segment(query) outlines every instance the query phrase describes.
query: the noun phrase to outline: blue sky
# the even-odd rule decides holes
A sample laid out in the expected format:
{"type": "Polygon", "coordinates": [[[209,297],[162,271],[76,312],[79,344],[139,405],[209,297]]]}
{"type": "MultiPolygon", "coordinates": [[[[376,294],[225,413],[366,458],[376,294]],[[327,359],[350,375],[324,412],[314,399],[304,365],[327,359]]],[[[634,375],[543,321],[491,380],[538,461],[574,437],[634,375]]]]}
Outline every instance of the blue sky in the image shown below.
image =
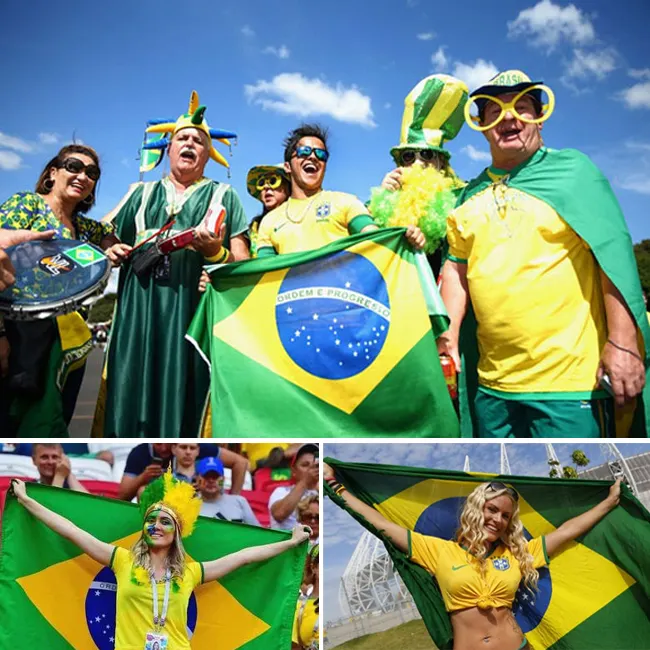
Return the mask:
{"type": "MultiPolygon", "coordinates": [[[[250,165],[280,161],[282,137],[302,119],[318,120],[331,127],[331,157],[325,186],[365,197],[391,167],[388,149],[398,141],[404,95],[423,77],[436,71],[456,74],[473,87],[499,69],[520,68],[551,86],[557,94],[557,109],[544,130],[548,146],[578,148],[589,154],[610,178],[624,210],[635,242],[648,235],[647,210],[650,188],[650,60],[647,33],[650,5],[639,0],[595,1],[576,4],[506,0],[498,5],[468,0],[461,13],[453,4],[411,0],[369,4],[360,0],[333,0],[325,5],[288,0],[280,5],[248,1],[209,3],[204,0],[182,3],[167,0],[97,3],[10,0],[3,7],[0,35],[3,94],[0,110],[0,198],[33,186],[41,166],[73,135],[100,151],[104,172],[93,216],[100,217],[114,206],[138,175],[136,157],[146,119],[176,116],[185,111],[190,91],[195,87],[207,108],[210,125],[239,132],[241,141],[234,151],[231,183],[240,191],[249,219],[257,213],[259,205],[245,193],[245,176],[250,165]]],[[[464,179],[477,175],[486,163],[487,148],[481,135],[466,128],[450,146],[455,168],[464,179]]],[[[211,162],[207,172],[222,181],[226,171],[211,162]]]]}
{"type": "MultiPolygon", "coordinates": [[[[466,455],[470,457],[470,470],[474,472],[500,473],[500,445],[496,443],[478,442],[462,444],[451,442],[447,443],[401,444],[333,444],[325,443],[323,457],[330,457],[343,461],[385,464],[453,470],[463,470],[466,455]]],[[[323,555],[324,567],[323,596],[325,621],[335,620],[342,616],[338,600],[339,582],[355,547],[364,530],[355,520],[326,498],[323,505],[324,517],[324,546],[323,555]]],[[[545,444],[521,443],[506,444],[506,448],[512,474],[526,476],[549,476],[545,444]]],[[[605,461],[599,444],[588,444],[579,441],[573,444],[553,444],[556,454],[563,465],[571,464],[570,459],[571,454],[576,448],[584,451],[590,461],[589,467],[596,467],[605,461]]],[[[650,450],[650,445],[646,443],[623,443],[617,445],[623,456],[628,457],[650,450]]]]}

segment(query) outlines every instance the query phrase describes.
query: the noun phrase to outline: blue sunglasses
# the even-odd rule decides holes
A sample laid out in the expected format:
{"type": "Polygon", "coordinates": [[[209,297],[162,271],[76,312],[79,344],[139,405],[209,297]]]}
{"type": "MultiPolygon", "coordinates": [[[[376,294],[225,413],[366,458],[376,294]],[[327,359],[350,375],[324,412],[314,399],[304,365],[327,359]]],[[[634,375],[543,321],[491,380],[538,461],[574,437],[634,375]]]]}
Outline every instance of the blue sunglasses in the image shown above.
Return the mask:
{"type": "Polygon", "coordinates": [[[307,158],[313,153],[317,159],[323,162],[327,162],[330,153],[326,150],[321,148],[315,148],[308,146],[299,146],[295,148],[296,157],[301,158],[307,158]]]}

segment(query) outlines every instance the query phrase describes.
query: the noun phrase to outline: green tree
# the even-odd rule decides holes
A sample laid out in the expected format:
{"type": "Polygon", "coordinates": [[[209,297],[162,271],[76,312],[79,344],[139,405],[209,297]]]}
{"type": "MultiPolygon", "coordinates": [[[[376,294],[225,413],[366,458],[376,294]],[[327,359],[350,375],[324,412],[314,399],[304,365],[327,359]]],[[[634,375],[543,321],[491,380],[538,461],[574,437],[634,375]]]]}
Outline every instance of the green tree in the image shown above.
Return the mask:
{"type": "Polygon", "coordinates": [[[569,465],[562,467],[559,461],[549,460],[548,463],[550,467],[549,474],[551,478],[561,477],[569,479],[574,479],[578,478],[578,467],[586,467],[590,462],[585,453],[581,450],[577,449],[572,452],[572,461],[575,466],[574,468],[569,465]]]}
{"type": "Polygon", "coordinates": [[[559,468],[560,464],[559,461],[552,460],[548,460],[548,464],[550,467],[549,473],[549,477],[554,478],[558,477],[560,473],[559,468]]]}
{"type": "Polygon", "coordinates": [[[634,252],[637,264],[642,287],[645,292],[650,295],[650,239],[646,239],[634,245],[634,252]]]}
{"type": "Polygon", "coordinates": [[[91,323],[103,323],[111,320],[113,315],[114,307],[117,296],[114,294],[107,294],[98,300],[91,308],[88,320],[91,323]]]}
{"type": "Polygon", "coordinates": [[[564,466],[562,472],[563,470],[563,474],[564,478],[571,479],[577,479],[578,475],[577,470],[570,466],[564,466]]]}

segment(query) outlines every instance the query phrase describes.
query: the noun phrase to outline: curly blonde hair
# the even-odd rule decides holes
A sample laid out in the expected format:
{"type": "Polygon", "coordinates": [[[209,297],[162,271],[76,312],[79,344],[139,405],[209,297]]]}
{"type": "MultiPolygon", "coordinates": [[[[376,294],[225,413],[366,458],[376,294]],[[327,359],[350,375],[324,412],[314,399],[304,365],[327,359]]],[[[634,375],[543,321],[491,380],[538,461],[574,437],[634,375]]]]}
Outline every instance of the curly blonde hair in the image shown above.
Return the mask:
{"type": "MultiPolygon", "coordinates": [[[[170,569],[172,578],[182,579],[184,574],[186,556],[181,536],[177,524],[175,524],[175,531],[174,538],[167,557],[167,568],[170,569]]],[[[149,548],[144,538],[143,534],[133,545],[130,550],[134,561],[134,566],[141,566],[149,572],[152,568],[150,553],[149,548]]]]}
{"type": "Polygon", "coordinates": [[[513,501],[513,512],[501,541],[511,552],[519,563],[525,586],[532,594],[538,590],[539,572],[533,567],[534,559],[527,549],[527,542],[523,532],[523,527],[519,515],[519,505],[510,492],[512,488],[504,489],[495,489],[490,487],[491,483],[483,483],[473,490],[467,498],[460,516],[460,527],[456,535],[457,542],[466,548],[471,560],[480,562],[481,573],[485,571],[488,551],[485,544],[487,537],[484,526],[484,509],[485,503],[503,495],[507,496],[513,501]]]}

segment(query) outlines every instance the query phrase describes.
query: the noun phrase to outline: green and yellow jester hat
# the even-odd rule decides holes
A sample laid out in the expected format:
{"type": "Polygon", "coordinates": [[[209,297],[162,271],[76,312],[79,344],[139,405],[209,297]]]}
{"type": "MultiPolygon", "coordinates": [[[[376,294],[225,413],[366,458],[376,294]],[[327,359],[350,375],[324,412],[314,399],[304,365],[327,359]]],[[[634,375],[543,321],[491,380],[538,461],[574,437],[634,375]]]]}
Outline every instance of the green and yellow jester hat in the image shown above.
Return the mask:
{"type": "Polygon", "coordinates": [[[430,149],[441,153],[449,159],[451,154],[444,148],[444,143],[455,138],[464,124],[464,108],[468,98],[468,89],[465,83],[451,76],[443,74],[435,74],[422,79],[406,97],[400,135],[400,144],[391,149],[391,155],[398,165],[397,153],[402,149],[430,149]]]}
{"type": "Polygon", "coordinates": [[[144,520],[155,509],[163,510],[174,520],[182,538],[188,537],[194,531],[194,527],[199,515],[201,506],[201,499],[197,497],[194,489],[191,484],[174,478],[170,468],[165,474],[149,484],[141,494],[139,506],[144,520]]]}
{"type": "MultiPolygon", "coordinates": [[[[143,149],[157,149],[164,150],[169,144],[172,138],[181,130],[187,128],[195,128],[202,131],[207,135],[209,140],[215,139],[229,146],[231,138],[237,138],[236,133],[217,129],[210,128],[204,117],[206,106],[199,104],[199,98],[196,91],[192,91],[189,103],[188,112],[178,117],[177,121],[167,120],[149,120],[146,133],[164,134],[169,136],[163,139],[148,142],[143,145],[143,149]]],[[[229,169],[229,163],[211,144],[210,149],[210,157],[218,163],[229,169]]]]}
{"type": "Polygon", "coordinates": [[[282,163],[275,165],[260,165],[252,167],[247,174],[247,190],[250,195],[258,200],[260,200],[261,191],[257,188],[258,181],[263,177],[271,177],[274,175],[290,184],[290,179],[282,163]]]}
{"type": "Polygon", "coordinates": [[[533,81],[523,72],[519,70],[508,70],[499,73],[485,84],[472,92],[470,96],[471,101],[466,104],[464,111],[466,121],[471,128],[477,131],[485,131],[495,127],[505,116],[507,111],[511,111],[517,119],[524,122],[538,124],[547,120],[553,112],[555,105],[555,97],[553,91],[541,81],[533,81]],[[522,97],[527,95],[532,98],[538,110],[538,116],[532,119],[529,117],[520,115],[516,110],[516,104],[522,97]],[[486,106],[489,101],[498,105],[501,110],[497,117],[488,124],[481,124],[486,106]],[[503,102],[498,96],[507,94],[516,94],[510,102],[503,102]],[[549,100],[543,103],[543,92],[549,100]],[[470,112],[475,106],[475,113],[470,112]]]}

